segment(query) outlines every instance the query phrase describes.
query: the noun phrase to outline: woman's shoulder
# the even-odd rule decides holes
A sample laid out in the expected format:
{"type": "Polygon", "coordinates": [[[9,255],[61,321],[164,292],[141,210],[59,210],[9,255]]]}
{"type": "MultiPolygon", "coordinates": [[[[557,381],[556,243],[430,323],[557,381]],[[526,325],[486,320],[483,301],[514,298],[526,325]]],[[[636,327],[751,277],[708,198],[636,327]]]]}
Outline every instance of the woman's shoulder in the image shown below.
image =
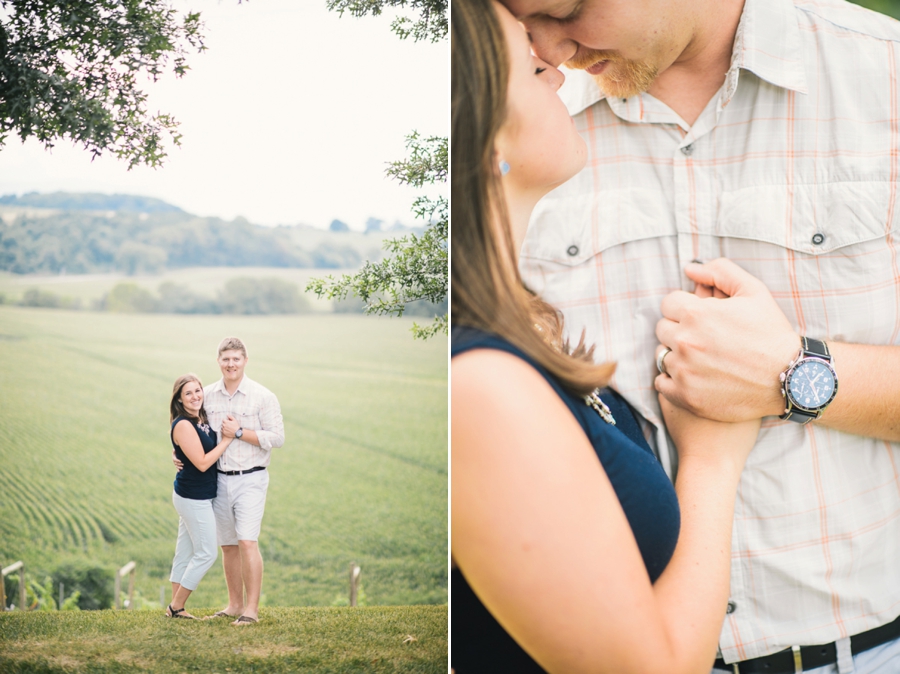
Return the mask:
{"type": "Polygon", "coordinates": [[[170,427],[173,433],[178,429],[183,429],[189,427],[194,427],[194,423],[186,417],[182,416],[177,416],[172,422],[170,427]]]}

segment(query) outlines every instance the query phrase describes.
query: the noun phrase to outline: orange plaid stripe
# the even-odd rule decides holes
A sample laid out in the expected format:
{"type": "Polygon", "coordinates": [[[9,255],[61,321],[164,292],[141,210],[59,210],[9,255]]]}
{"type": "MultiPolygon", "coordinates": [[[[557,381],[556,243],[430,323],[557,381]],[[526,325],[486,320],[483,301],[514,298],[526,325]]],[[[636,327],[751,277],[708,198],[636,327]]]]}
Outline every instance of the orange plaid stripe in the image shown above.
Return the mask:
{"type": "MultiPolygon", "coordinates": [[[[539,203],[524,246],[521,267],[527,284],[561,309],[574,336],[584,328],[600,359],[619,362],[613,383],[652,425],[661,427],[655,391],[655,327],[662,298],[674,289],[693,289],[681,270],[692,259],[730,258],[764,281],[797,331],[818,338],[879,345],[900,344],[900,216],[896,208],[900,150],[897,72],[900,23],[840,1],[747,0],[726,82],[692,128],[649,94],[626,100],[604,98],[587,75],[572,72],[561,92],[590,148],[587,169],[539,203]]],[[[900,445],[767,418],[748,464],[737,496],[732,559],[732,598],[737,607],[724,623],[719,645],[726,663],[761,656],[792,646],[826,643],[891,622],[900,611],[900,445]]],[[[652,435],[664,467],[673,470],[673,460],[664,431],[652,435]]]]}

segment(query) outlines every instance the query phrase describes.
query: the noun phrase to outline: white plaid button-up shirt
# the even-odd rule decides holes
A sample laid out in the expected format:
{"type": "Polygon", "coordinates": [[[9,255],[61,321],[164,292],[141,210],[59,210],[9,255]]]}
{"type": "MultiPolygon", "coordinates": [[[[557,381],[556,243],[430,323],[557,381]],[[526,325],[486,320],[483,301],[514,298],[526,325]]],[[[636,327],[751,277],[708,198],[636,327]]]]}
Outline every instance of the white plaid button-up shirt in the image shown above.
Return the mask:
{"type": "Polygon", "coordinates": [[[255,467],[269,465],[272,448],[282,447],[284,440],[284,425],[279,402],[273,393],[245,375],[233,395],[229,395],[222,379],[204,388],[204,405],[211,426],[221,439],[222,424],[229,414],[241,422],[241,428],[255,430],[259,442],[259,446],[237,439],[232,442],[217,462],[218,470],[245,470],[255,467]]]}
{"type": "MultiPolygon", "coordinates": [[[[693,290],[682,269],[690,260],[726,257],[764,281],[798,333],[826,340],[881,345],[900,344],[900,209],[897,202],[900,162],[900,42],[900,23],[841,1],[747,0],[724,84],[691,128],[663,103],[647,94],[626,99],[605,99],[587,74],[571,72],[561,92],[590,150],[587,168],[538,204],[523,247],[521,265],[525,283],[563,311],[570,334],[577,338],[583,327],[599,359],[619,362],[613,385],[659,430],[660,414],[654,388],[656,329],[662,297],[676,289],[693,290]]],[[[762,656],[795,645],[825,644],[888,623],[900,614],[900,445],[767,417],[742,478],[736,502],[731,569],[731,598],[736,609],[726,617],[719,646],[726,663],[762,656]]],[[[664,431],[654,435],[662,463],[671,472],[672,462],[664,431]]]]}

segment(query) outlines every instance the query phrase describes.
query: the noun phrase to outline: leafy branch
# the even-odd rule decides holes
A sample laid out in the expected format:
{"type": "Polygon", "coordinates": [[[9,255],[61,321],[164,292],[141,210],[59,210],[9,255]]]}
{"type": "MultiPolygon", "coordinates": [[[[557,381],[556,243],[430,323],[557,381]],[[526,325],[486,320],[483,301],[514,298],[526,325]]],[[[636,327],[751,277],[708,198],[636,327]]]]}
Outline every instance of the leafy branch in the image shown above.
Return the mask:
{"type": "Polygon", "coordinates": [[[149,112],[146,95],[138,85],[138,75],[145,75],[156,81],[168,68],[180,78],[188,71],[187,52],[204,50],[199,13],[181,15],[164,0],[71,0],[0,0],[0,148],[11,133],[24,141],[32,136],[51,149],[57,139],[67,138],[82,145],[96,157],[107,151],[127,161],[130,168],[140,164],[158,167],[166,156],[166,140],[179,145],[178,122],[168,114],[149,112]]]}
{"type": "Polygon", "coordinates": [[[367,15],[380,16],[385,8],[408,9],[415,17],[403,15],[396,17],[391,25],[391,30],[403,40],[410,36],[416,41],[428,39],[432,42],[437,42],[445,38],[448,30],[447,9],[447,0],[327,0],[328,10],[337,11],[341,16],[346,11],[356,18],[367,15]]]}
{"type": "MultiPolygon", "coordinates": [[[[413,204],[413,211],[418,218],[429,223],[421,237],[414,234],[386,241],[383,248],[391,255],[378,262],[366,262],[358,272],[335,279],[331,276],[310,281],[306,289],[320,297],[341,300],[353,295],[364,300],[366,314],[402,316],[409,303],[422,300],[438,305],[446,299],[448,291],[448,253],[449,203],[444,195],[435,199],[420,195],[413,204]]],[[[440,137],[421,137],[416,131],[406,138],[408,158],[390,163],[386,174],[402,183],[421,188],[427,184],[446,183],[448,166],[447,139],[440,137]]],[[[412,329],[415,337],[425,339],[448,331],[448,317],[446,311],[443,316],[436,316],[431,323],[423,326],[415,324],[412,329]]]]}

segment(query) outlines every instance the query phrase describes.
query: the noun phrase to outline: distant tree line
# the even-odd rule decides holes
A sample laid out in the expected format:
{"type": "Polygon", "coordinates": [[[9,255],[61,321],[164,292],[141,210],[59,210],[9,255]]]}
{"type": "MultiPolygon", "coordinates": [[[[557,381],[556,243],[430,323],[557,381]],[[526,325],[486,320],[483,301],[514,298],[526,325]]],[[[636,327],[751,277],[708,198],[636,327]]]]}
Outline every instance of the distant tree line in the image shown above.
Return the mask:
{"type": "MultiPolygon", "coordinates": [[[[120,282],[89,307],[84,307],[80,299],[62,296],[52,292],[35,288],[28,289],[16,304],[20,306],[79,310],[83,308],[122,313],[228,314],[253,315],[307,313],[310,309],[310,302],[300,292],[297,285],[278,278],[263,278],[241,277],[228,280],[213,298],[192,292],[188,287],[169,281],[161,283],[156,294],[132,282],[120,282]]],[[[5,303],[5,297],[0,294],[0,304],[5,303]]]]}
{"type": "MultiPolygon", "coordinates": [[[[263,278],[241,277],[231,279],[212,297],[195,293],[186,286],[169,281],[163,282],[154,293],[132,282],[121,282],[89,306],[85,306],[81,300],[38,288],[28,288],[16,305],[29,307],[77,310],[86,309],[124,313],[218,314],[258,315],[307,313],[311,310],[310,303],[295,284],[278,278],[263,278]]],[[[447,298],[437,304],[422,300],[407,304],[405,315],[432,318],[447,312],[447,298]]],[[[365,313],[366,304],[359,298],[350,297],[332,302],[333,313],[365,313]]],[[[0,306],[8,299],[0,293],[0,306]]]]}
{"type": "Polygon", "coordinates": [[[47,216],[21,215],[11,222],[0,222],[0,269],[16,273],[98,273],[118,271],[130,274],[150,274],[173,268],[223,266],[254,266],[292,268],[357,268],[364,258],[353,246],[324,242],[311,250],[304,250],[292,237],[291,227],[270,228],[254,225],[241,218],[228,222],[215,218],[202,218],[178,211],[162,211],[154,213],[117,212],[108,216],[94,212],[67,211],[47,216]]]}

